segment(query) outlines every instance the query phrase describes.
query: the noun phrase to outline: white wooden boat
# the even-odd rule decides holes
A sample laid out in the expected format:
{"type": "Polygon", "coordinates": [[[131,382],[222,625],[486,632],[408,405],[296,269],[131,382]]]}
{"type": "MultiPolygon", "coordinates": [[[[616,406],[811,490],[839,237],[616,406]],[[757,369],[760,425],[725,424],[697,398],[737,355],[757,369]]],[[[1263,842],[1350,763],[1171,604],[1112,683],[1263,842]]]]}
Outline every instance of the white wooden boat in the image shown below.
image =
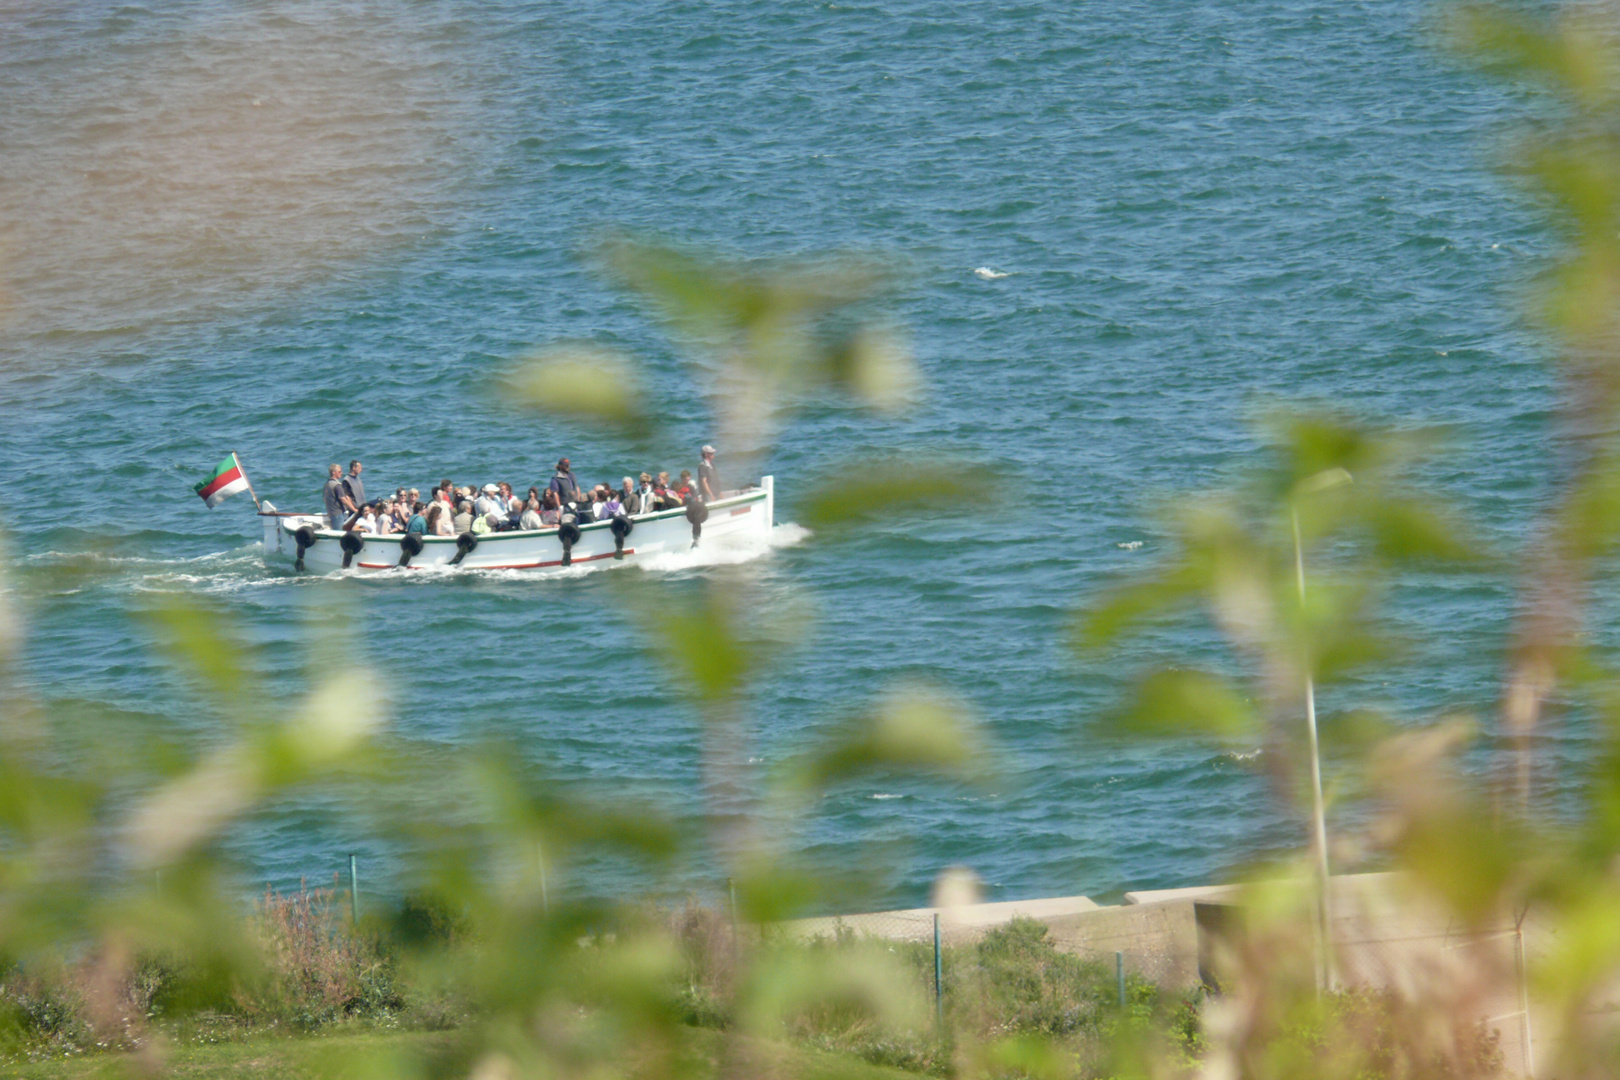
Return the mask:
{"type": "Polygon", "coordinates": [[[765,476],[759,486],[728,493],[707,504],[640,515],[618,521],[579,523],[577,537],[564,527],[446,537],[399,534],[380,535],[331,529],[323,515],[279,512],[266,501],[259,512],[266,562],[290,563],[309,572],[324,573],[340,570],[377,571],[457,565],[469,569],[537,569],[616,559],[630,560],[660,553],[688,551],[700,537],[703,545],[746,536],[768,538],[774,519],[774,477],[765,476]]]}

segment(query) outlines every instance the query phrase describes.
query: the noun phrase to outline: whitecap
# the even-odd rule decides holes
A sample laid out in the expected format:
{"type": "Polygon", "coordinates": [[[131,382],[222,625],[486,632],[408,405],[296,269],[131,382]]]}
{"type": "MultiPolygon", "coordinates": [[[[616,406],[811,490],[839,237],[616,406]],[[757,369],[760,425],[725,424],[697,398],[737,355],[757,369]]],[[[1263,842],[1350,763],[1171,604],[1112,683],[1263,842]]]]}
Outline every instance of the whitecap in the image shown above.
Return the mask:
{"type": "Polygon", "coordinates": [[[986,266],[982,266],[975,269],[973,273],[980,278],[984,280],[999,280],[1010,275],[1006,272],[1001,272],[986,266]]]}
{"type": "Polygon", "coordinates": [[[1115,546],[1121,549],[1131,551],[1139,549],[1144,545],[1144,541],[1138,540],[1124,542],[1118,542],[1115,546]]]}
{"type": "Polygon", "coordinates": [[[885,800],[896,799],[904,797],[902,794],[876,793],[869,797],[874,800],[885,800]]]}

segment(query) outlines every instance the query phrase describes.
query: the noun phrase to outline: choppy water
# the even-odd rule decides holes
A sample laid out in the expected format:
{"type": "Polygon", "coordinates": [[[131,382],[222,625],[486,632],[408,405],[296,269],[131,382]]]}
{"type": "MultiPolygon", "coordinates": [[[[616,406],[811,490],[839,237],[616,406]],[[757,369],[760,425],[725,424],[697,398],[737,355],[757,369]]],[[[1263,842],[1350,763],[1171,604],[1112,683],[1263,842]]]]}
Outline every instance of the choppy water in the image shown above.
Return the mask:
{"type": "MultiPolygon", "coordinates": [[[[1549,382],[1510,298],[1549,250],[1530,213],[1489,171],[1510,93],[1457,70],[1425,44],[1421,9],[1404,2],[1109,3],[677,2],[642,4],[8,4],[0,9],[0,261],[5,291],[0,336],[0,514],[25,569],[97,569],[34,612],[28,670],[43,690],[145,710],[177,693],[137,614],[151,591],[176,588],[221,599],[284,689],[295,690],[307,617],[341,605],[358,615],[350,640],[398,691],[397,730],[449,746],[505,735],[559,775],[695,811],[698,761],[692,715],[643,688],[641,642],[617,603],[624,590],[678,589],[703,567],[667,567],[538,580],[462,575],[341,585],[264,570],[244,500],[210,514],[188,490],[226,450],[239,450],[263,496],[312,506],[326,462],[363,457],[371,489],[504,478],[526,487],[562,452],[591,480],[651,466],[691,467],[708,432],[700,396],[658,328],[576,257],[601,227],[623,226],[753,256],[870,249],[901,258],[909,272],[900,301],[932,394],[901,421],[813,408],[786,432],[767,463],[784,487],[778,520],[793,522],[795,492],[843,458],[921,444],[1013,470],[1013,506],[826,544],[795,531],[751,565],[781,599],[813,598],[816,633],[757,688],[757,756],[774,762],[898,677],[935,677],[978,708],[1004,758],[989,790],[887,780],[830,796],[796,843],[831,868],[881,846],[896,868],[889,899],[915,903],[944,864],[969,863],[1000,898],[1189,884],[1300,840],[1242,757],[1183,743],[1125,750],[1096,741],[1091,724],[1151,646],[1078,666],[1059,642],[1068,613],[1116,573],[1155,556],[1151,492],[1213,483],[1246,463],[1255,402],[1304,395],[1403,423],[1453,425],[1457,447],[1436,475],[1486,529],[1513,537],[1528,527],[1545,472],[1549,382]],[[651,462],[586,429],[506,413],[488,397],[489,382],[527,348],[575,337],[638,350],[674,430],[651,462]],[[525,697],[522,686],[557,669],[596,677],[525,697]]],[[[1421,660],[1323,707],[1374,701],[1407,716],[1489,703],[1505,594],[1479,582],[1419,582],[1396,596],[1421,660]]],[[[232,837],[252,876],[280,883],[328,872],[351,849],[382,865],[389,852],[333,806],[288,801],[232,837]]],[[[682,880],[711,886],[717,869],[694,864],[682,880]]],[[[1191,632],[1152,645],[1200,650],[1191,632]]]]}

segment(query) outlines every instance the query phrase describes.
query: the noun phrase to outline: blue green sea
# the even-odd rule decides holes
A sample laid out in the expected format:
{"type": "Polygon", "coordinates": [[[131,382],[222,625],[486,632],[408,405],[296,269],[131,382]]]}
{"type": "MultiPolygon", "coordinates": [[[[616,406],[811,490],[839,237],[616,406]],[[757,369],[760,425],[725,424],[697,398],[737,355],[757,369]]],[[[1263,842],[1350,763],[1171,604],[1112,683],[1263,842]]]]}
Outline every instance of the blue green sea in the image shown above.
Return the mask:
{"type": "MultiPolygon", "coordinates": [[[[701,381],[647,307],[594,269],[592,245],[613,228],[748,259],[853,251],[890,259],[900,279],[888,311],[906,328],[928,390],[913,412],[890,417],[807,400],[763,457],[779,486],[777,543],[746,566],[772,603],[814,609],[814,628],[750,689],[750,755],[767,770],[900,680],[941,684],[979,717],[997,756],[993,781],[976,786],[894,776],[844,785],[820,800],[790,844],[829,873],[884,853],[873,902],[916,905],[944,866],[973,867],[993,900],[1198,884],[1304,844],[1245,747],[1102,740],[1099,723],[1132,673],[1164,655],[1208,656],[1212,643],[1195,625],[1077,661],[1062,638],[1073,612],[1165,552],[1157,500],[1228,480],[1256,462],[1253,417],[1280,400],[1326,404],[1395,425],[1445,429],[1450,447],[1429,475],[1486,535],[1533,558],[1535,512],[1548,491],[1552,379],[1520,298],[1555,248],[1534,208],[1498,172],[1519,93],[1464,69],[1433,42],[1434,8],[1395,0],[852,2],[286,2],[149,5],[70,1],[0,6],[0,510],[27,682],[41,698],[92,701],[207,746],[230,733],[157,650],[146,610],[172,590],[224,612],[286,702],[307,688],[310,643],[378,673],[388,692],[354,701],[431,755],[500,740],[557,781],[693,818],[704,809],[697,725],[624,604],[724,571],[702,560],[539,577],[470,573],[325,580],[265,567],[245,496],[209,512],[190,490],[229,450],[239,452],[259,494],[288,509],[315,508],[327,463],[363,458],[370,489],[507,480],[524,489],[565,454],[587,481],[697,465],[697,447],[715,437],[701,381]],[[592,424],[509,409],[494,387],[526,354],[568,340],[633,352],[666,433],[636,452],[592,424]],[[798,527],[803,493],[841,471],[915,448],[1000,492],[951,513],[885,520],[836,541],[798,527]],[[309,631],[341,617],[337,641],[309,631]]],[[[1444,711],[1473,711],[1489,729],[1511,599],[1506,582],[1424,577],[1390,594],[1409,657],[1322,698],[1325,731],[1344,710],[1373,705],[1413,725],[1444,711]]],[[[324,879],[354,852],[381,888],[407,856],[339,791],[281,797],[226,838],[249,886],[324,879]]],[[[558,887],[610,892],[641,887],[635,871],[603,862],[558,887]]],[[[724,881],[718,860],[692,857],[663,883],[703,894],[724,881]]],[[[1548,762],[1578,760],[1583,734],[1570,724],[1548,735],[1548,762]]],[[[423,821],[457,801],[450,789],[408,793],[423,821]]]]}

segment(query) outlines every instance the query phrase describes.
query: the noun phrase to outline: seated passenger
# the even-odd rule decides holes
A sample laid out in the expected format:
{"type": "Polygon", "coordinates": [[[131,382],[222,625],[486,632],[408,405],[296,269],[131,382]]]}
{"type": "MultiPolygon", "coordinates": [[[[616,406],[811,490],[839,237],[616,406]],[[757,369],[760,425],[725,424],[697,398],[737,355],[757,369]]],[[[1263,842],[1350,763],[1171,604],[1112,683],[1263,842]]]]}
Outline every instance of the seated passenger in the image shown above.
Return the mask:
{"type": "Polygon", "coordinates": [[[452,516],[443,502],[435,501],[429,509],[426,519],[426,531],[429,535],[440,536],[454,536],[452,521],[452,516]]]}
{"type": "Polygon", "coordinates": [[[652,513],[657,507],[656,499],[652,483],[652,476],[644,471],[639,478],[639,484],[636,490],[636,508],[633,514],[645,514],[652,513]]]}
{"type": "Polygon", "coordinates": [[[524,530],[536,530],[544,527],[540,512],[540,500],[536,497],[528,500],[520,520],[520,528],[524,530]]]}
{"type": "Polygon", "coordinates": [[[674,495],[678,501],[678,505],[684,505],[689,497],[695,493],[695,488],[693,484],[690,470],[681,470],[680,479],[674,490],[674,495]]]}
{"type": "Polygon", "coordinates": [[[394,505],[392,501],[386,499],[381,501],[375,514],[375,522],[374,531],[380,535],[390,534],[397,531],[393,510],[394,505]]]}
{"type": "Polygon", "coordinates": [[[406,525],[405,531],[409,533],[426,534],[426,520],[423,514],[423,507],[420,501],[416,501],[412,506],[410,516],[406,525]]]}
{"type": "Polygon", "coordinates": [[[366,504],[362,509],[361,513],[354,526],[354,531],[365,533],[377,533],[377,518],[374,504],[366,504]]]}
{"type": "Polygon", "coordinates": [[[603,520],[610,520],[624,512],[623,503],[618,492],[610,490],[604,494],[601,516],[603,520]]]}
{"type": "Polygon", "coordinates": [[[559,525],[561,513],[561,505],[556,492],[548,489],[544,494],[542,501],[540,514],[542,527],[553,527],[559,525]]]}
{"type": "Polygon", "coordinates": [[[494,483],[488,483],[482,488],[482,493],[474,503],[474,512],[479,516],[486,516],[491,513],[498,512],[505,512],[506,508],[499,498],[499,488],[494,483]]]}
{"type": "Polygon", "coordinates": [[[472,528],[473,518],[473,507],[471,501],[461,501],[452,522],[453,529],[457,535],[468,532],[472,528]]]}
{"type": "Polygon", "coordinates": [[[477,535],[482,535],[499,531],[499,516],[494,513],[490,513],[477,516],[473,522],[470,531],[477,535]]]}

